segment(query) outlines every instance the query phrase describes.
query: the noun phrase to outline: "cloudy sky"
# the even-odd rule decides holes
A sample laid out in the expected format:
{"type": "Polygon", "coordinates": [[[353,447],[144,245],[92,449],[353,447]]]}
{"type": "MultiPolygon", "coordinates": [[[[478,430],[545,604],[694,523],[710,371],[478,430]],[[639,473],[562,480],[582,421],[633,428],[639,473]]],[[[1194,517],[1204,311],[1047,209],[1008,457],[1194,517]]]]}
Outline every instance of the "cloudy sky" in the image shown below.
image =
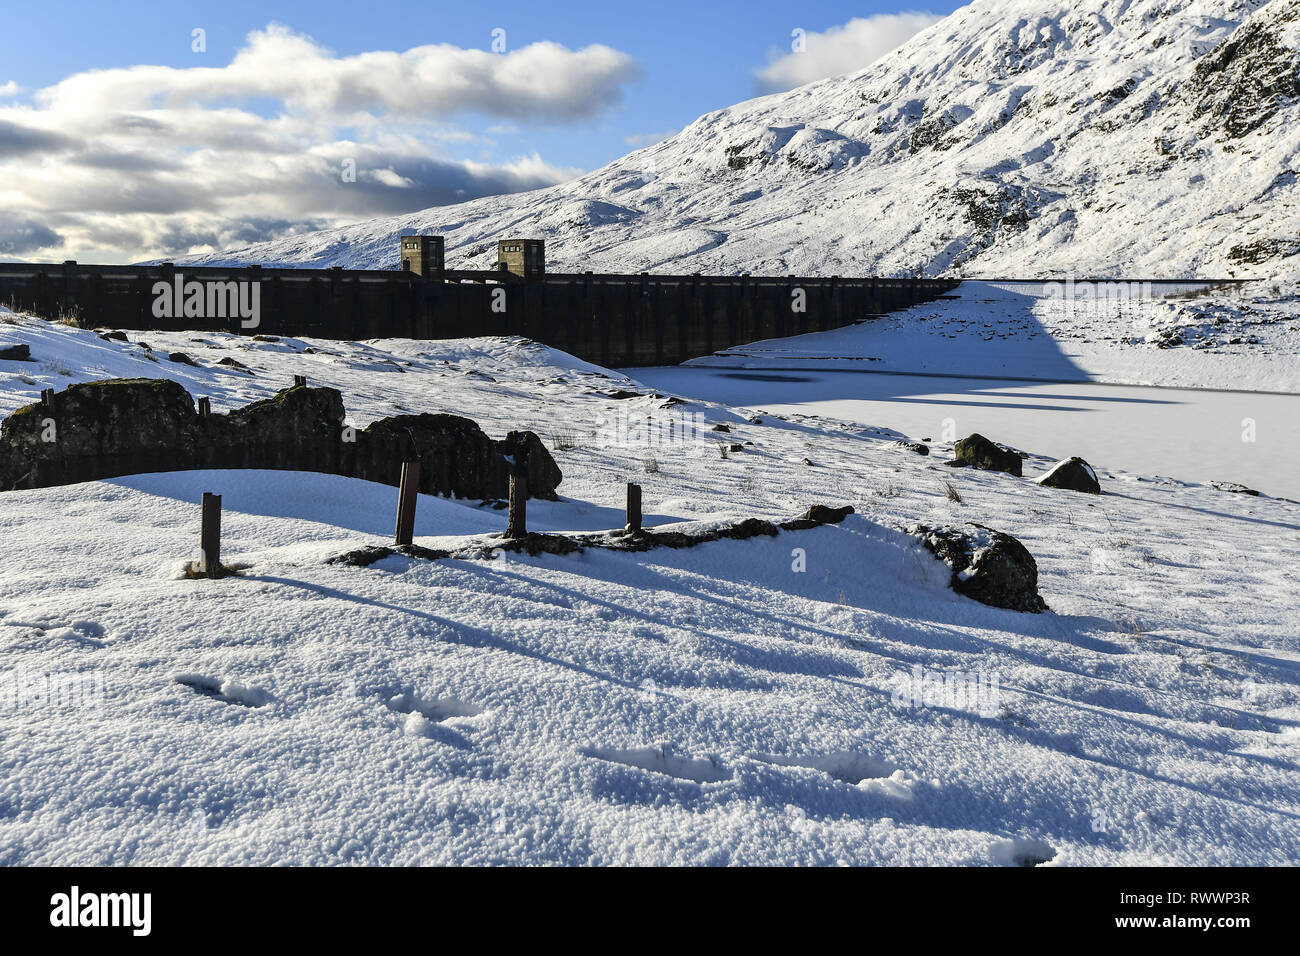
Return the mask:
{"type": "Polygon", "coordinates": [[[0,39],[0,260],[123,262],[233,246],[301,231],[561,182],[673,133],[706,111],[867,65],[959,4],[929,1],[923,13],[888,0],[637,4],[577,2],[462,4],[389,0],[375,6],[350,0],[203,0],[64,0],[60,4],[25,5],[22,17],[6,17],[0,39]]]}

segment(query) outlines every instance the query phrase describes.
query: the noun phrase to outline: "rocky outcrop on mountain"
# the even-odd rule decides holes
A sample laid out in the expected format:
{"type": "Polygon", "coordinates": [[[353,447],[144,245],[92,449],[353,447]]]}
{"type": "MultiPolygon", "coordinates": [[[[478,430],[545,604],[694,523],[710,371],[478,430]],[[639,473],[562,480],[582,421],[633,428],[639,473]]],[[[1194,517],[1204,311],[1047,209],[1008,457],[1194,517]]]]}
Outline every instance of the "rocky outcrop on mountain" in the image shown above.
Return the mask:
{"type": "Polygon", "coordinates": [[[865,69],[707,114],[672,137],[562,185],[360,224],[190,259],[393,268],[399,233],[444,234],[449,264],[489,268],[500,237],[523,234],[547,240],[548,270],[635,272],[1012,276],[1275,276],[1300,274],[1300,244],[1293,229],[1300,164],[1300,31],[1295,0],[974,0],[865,69]]]}
{"type": "Polygon", "coordinates": [[[116,379],[70,386],[47,402],[21,407],[0,424],[0,490],[44,487],[144,473],[200,469],[271,469],[324,472],[398,486],[403,461],[421,462],[420,492],[490,500],[506,496],[512,470],[527,475],[530,496],[553,499],[563,474],[536,434],[518,430],[495,442],[470,419],[452,415],[405,415],[380,420],[361,430],[346,425],[342,397],[337,389],[299,385],[225,414],[199,414],[189,393],[174,381],[158,379],[116,379]]]}

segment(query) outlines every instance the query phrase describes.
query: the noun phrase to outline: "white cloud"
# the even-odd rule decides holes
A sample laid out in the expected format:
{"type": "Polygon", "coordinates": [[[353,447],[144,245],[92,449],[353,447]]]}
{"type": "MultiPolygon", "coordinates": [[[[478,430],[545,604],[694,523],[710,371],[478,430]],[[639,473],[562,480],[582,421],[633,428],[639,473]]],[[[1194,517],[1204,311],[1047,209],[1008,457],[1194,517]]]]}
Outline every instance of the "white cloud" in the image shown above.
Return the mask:
{"type": "Polygon", "coordinates": [[[11,80],[0,85],[0,98],[9,98],[17,95],[23,89],[14,81],[11,80]]]}
{"type": "Polygon", "coordinates": [[[32,94],[29,103],[0,103],[0,252],[31,258],[142,259],[219,248],[355,220],[554,184],[579,172],[547,163],[535,155],[497,163],[469,162],[446,155],[450,144],[481,139],[449,121],[457,113],[487,115],[508,123],[517,119],[566,120],[597,114],[616,102],[637,69],[630,57],[602,45],[572,51],[553,43],[537,43],[500,55],[442,45],[340,57],[280,25],[249,34],[245,45],[226,66],[185,68],[142,66],[80,73],[32,94]],[[355,167],[354,182],[342,174],[347,164],[355,167]]]}
{"type": "Polygon", "coordinates": [[[770,52],[768,66],[755,71],[759,82],[766,91],[783,91],[826,77],[858,71],[900,46],[914,35],[944,17],[926,12],[905,12],[896,14],[880,14],[864,18],[856,18],[841,26],[833,27],[823,32],[807,32],[803,38],[803,52],[770,52]]]}

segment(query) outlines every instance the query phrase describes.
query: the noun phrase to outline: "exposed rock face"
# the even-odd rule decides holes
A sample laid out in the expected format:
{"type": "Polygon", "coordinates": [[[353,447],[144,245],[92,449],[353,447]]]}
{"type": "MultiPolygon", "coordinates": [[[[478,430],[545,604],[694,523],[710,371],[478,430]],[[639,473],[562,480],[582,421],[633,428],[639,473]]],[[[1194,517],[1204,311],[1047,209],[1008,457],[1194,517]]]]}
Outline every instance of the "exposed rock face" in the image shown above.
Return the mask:
{"type": "Polygon", "coordinates": [[[29,488],[74,483],[103,477],[196,467],[186,462],[199,438],[199,422],[190,396],[182,386],[169,380],[141,379],[122,379],[74,385],[55,395],[51,408],[39,403],[19,408],[0,424],[0,489],[29,488]]]}
{"type": "Polygon", "coordinates": [[[235,468],[297,470],[339,474],[397,486],[403,460],[421,461],[420,492],[471,498],[499,498],[507,495],[511,468],[524,468],[532,497],[554,498],[563,475],[539,438],[529,431],[511,432],[504,440],[494,441],[471,420],[454,415],[408,415],[379,420],[363,430],[345,427],[342,397],[336,389],[297,386],[227,414],[198,415],[188,391],[173,381],[156,379],[119,379],[74,385],[55,395],[52,407],[36,404],[19,409],[0,424],[0,490],[41,487],[158,471],[235,468]]]}
{"type": "Polygon", "coordinates": [[[1040,613],[1049,609],[1038,591],[1036,562],[1026,548],[1013,536],[973,523],[958,526],[913,526],[904,530],[920,537],[927,548],[952,568],[951,586],[955,591],[986,605],[1031,613],[1040,613]]]}
{"type": "Polygon", "coordinates": [[[977,469],[1001,471],[1019,477],[1023,474],[1020,455],[1005,449],[977,433],[959,441],[954,445],[955,459],[977,469]]]}
{"type": "Polygon", "coordinates": [[[1041,486],[1101,495],[1100,485],[1094,469],[1083,459],[1076,456],[1061,461],[1035,481],[1041,486]]]}

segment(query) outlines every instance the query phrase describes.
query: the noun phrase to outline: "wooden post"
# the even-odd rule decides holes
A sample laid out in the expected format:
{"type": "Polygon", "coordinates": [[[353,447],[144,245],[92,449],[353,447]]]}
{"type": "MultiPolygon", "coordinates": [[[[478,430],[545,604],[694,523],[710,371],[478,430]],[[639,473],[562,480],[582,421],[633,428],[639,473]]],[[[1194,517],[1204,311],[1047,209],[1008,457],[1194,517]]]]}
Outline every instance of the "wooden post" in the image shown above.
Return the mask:
{"type": "Polygon", "coordinates": [[[527,480],[525,475],[511,473],[510,477],[509,492],[509,507],[506,537],[513,539],[527,537],[526,522],[527,480]]]}
{"type": "Polygon", "coordinates": [[[51,409],[53,408],[55,392],[54,388],[47,388],[42,390],[41,395],[41,402],[44,407],[51,409]]]}
{"type": "Polygon", "coordinates": [[[198,400],[198,415],[202,418],[206,419],[211,414],[210,402],[210,398],[206,397],[200,397],[198,400]]]}
{"type": "Polygon", "coordinates": [[[305,376],[299,375],[294,375],[294,386],[297,387],[301,386],[305,387],[307,383],[305,376]]]}
{"type": "Polygon", "coordinates": [[[201,544],[203,566],[202,571],[206,577],[216,579],[224,576],[220,558],[221,496],[205,492],[202,497],[201,544]]]}
{"type": "Polygon", "coordinates": [[[642,527],[642,506],[641,485],[634,483],[627,483],[626,530],[630,532],[640,531],[642,527]]]}
{"type": "Polygon", "coordinates": [[[395,543],[400,546],[412,544],[420,478],[420,461],[403,462],[399,490],[399,497],[395,538],[395,543]]]}

